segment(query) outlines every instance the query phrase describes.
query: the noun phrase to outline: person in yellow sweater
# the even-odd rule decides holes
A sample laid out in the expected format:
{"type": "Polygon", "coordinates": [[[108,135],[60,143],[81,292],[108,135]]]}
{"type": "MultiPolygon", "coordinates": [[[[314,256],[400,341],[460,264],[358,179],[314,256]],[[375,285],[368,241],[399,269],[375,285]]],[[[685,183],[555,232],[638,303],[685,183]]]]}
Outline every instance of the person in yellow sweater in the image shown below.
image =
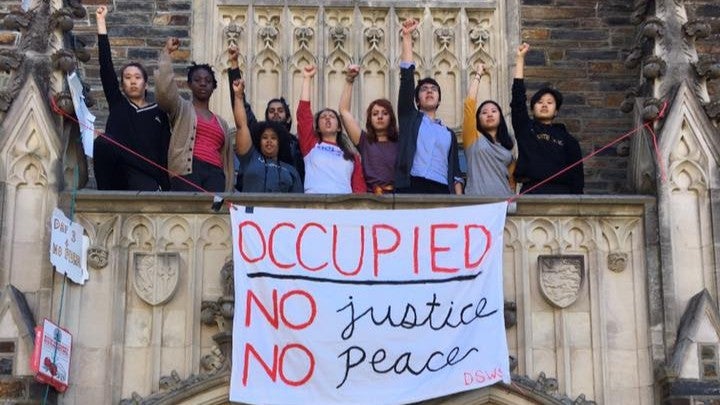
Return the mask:
{"type": "Polygon", "coordinates": [[[463,145],[467,162],[467,180],[465,193],[469,195],[492,196],[508,197],[514,194],[515,186],[512,173],[515,163],[512,151],[514,142],[509,133],[501,108],[495,101],[489,100],[484,101],[476,109],[476,99],[481,78],[484,73],[484,67],[483,63],[478,63],[468,86],[467,94],[464,104],[464,112],[462,132],[463,145]]]}

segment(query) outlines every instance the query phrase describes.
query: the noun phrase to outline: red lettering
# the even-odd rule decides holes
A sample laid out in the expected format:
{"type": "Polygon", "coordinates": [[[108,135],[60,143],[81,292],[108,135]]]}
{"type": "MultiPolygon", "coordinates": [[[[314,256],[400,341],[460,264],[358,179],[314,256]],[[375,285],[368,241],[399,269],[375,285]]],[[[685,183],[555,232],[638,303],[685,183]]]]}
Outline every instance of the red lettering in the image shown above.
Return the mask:
{"type": "Polygon", "coordinates": [[[284,325],[290,329],[299,330],[303,329],[311,324],[314,320],[317,313],[317,308],[315,300],[308,292],[300,290],[293,290],[282,295],[280,302],[280,315],[284,325]],[[285,315],[286,300],[295,295],[297,295],[305,297],[309,305],[309,314],[306,322],[299,324],[294,324],[289,321],[285,315]]]}
{"type": "Polygon", "coordinates": [[[269,324],[273,326],[273,328],[277,330],[279,325],[278,320],[277,291],[278,290],[273,289],[272,294],[272,316],[252,290],[248,290],[246,295],[245,314],[245,326],[247,327],[251,325],[251,305],[253,301],[255,304],[265,317],[269,324]]]}
{"type": "Polygon", "coordinates": [[[358,262],[356,267],[353,271],[347,272],[340,268],[337,260],[338,230],[337,225],[333,225],[333,240],[332,244],[333,260],[333,264],[336,270],[341,274],[348,276],[352,276],[356,275],[360,272],[363,262],[364,257],[365,239],[365,226],[360,226],[360,245],[357,249],[354,245],[352,249],[347,249],[350,251],[357,250],[359,254],[358,262]]]}
{"type": "Polygon", "coordinates": [[[457,224],[434,224],[430,226],[430,237],[431,239],[430,244],[431,266],[431,272],[450,273],[458,272],[459,268],[455,268],[441,267],[437,264],[437,254],[450,251],[450,247],[443,247],[437,246],[436,235],[437,232],[444,229],[455,229],[459,228],[457,224]]]}
{"type": "Polygon", "coordinates": [[[315,267],[310,267],[303,261],[302,256],[301,248],[302,244],[302,240],[307,230],[312,227],[319,228],[323,233],[327,234],[326,229],[321,225],[317,223],[308,223],[302,227],[298,235],[296,242],[296,253],[298,260],[299,264],[305,269],[311,271],[318,271],[326,267],[329,264],[326,262],[315,267]]]}
{"type": "MultiPolygon", "coordinates": [[[[280,376],[283,382],[291,386],[299,386],[304,384],[311,378],[314,371],[315,363],[314,357],[310,351],[304,346],[300,344],[294,343],[285,346],[282,351],[280,357],[280,376]],[[298,380],[294,381],[287,378],[284,371],[284,363],[285,357],[287,353],[290,349],[298,349],[304,353],[307,357],[309,364],[308,370],[304,376],[298,380]]],[[[299,362],[295,361],[292,363],[296,364],[299,362]]]]}
{"type": "Polygon", "coordinates": [[[413,266],[414,274],[419,274],[419,227],[413,227],[413,266]]]}
{"type": "Polygon", "coordinates": [[[258,224],[254,222],[250,221],[243,221],[238,225],[239,229],[239,238],[238,242],[239,246],[239,250],[242,257],[247,263],[253,263],[261,260],[264,258],[266,251],[265,239],[262,230],[258,224]],[[246,253],[244,249],[243,237],[243,227],[249,226],[256,229],[262,243],[262,247],[261,252],[259,256],[255,258],[250,258],[246,253]]]}
{"type": "Polygon", "coordinates": [[[274,243],[275,233],[282,227],[287,227],[295,230],[295,225],[290,223],[283,222],[276,225],[271,231],[269,235],[268,248],[269,246],[269,256],[273,264],[279,268],[283,269],[287,269],[291,268],[297,264],[295,263],[280,263],[277,259],[275,255],[274,243]]]}
{"type": "Polygon", "coordinates": [[[243,373],[242,382],[244,386],[247,386],[249,371],[250,354],[252,354],[262,367],[274,383],[277,377],[277,368],[278,348],[277,344],[273,347],[273,355],[272,368],[262,359],[260,355],[250,343],[246,343],[245,346],[244,356],[243,373]]]}
{"type": "Polygon", "coordinates": [[[388,254],[396,250],[400,243],[401,236],[399,231],[395,228],[388,225],[382,224],[373,225],[372,231],[373,243],[373,260],[374,268],[373,273],[376,278],[379,273],[379,254],[388,254]],[[387,230],[391,232],[395,236],[395,240],[391,247],[385,248],[380,248],[379,245],[378,230],[387,230]]]}
{"type": "Polygon", "coordinates": [[[492,237],[490,232],[485,226],[479,225],[475,225],[471,224],[465,226],[465,246],[464,257],[465,265],[466,269],[472,269],[480,266],[480,265],[484,260],[491,246],[492,242],[492,237]],[[485,247],[480,257],[477,261],[473,262],[470,261],[470,251],[473,245],[471,242],[471,229],[480,229],[484,235],[485,243],[485,247]]]}
{"type": "Polygon", "coordinates": [[[469,385],[473,383],[474,379],[472,374],[467,372],[464,372],[464,381],[465,385],[469,385]]]}
{"type": "MultiPolygon", "coordinates": [[[[250,372],[250,356],[253,356],[273,382],[277,381],[278,370],[279,371],[281,380],[286,384],[290,386],[299,386],[305,384],[312,376],[314,372],[315,362],[314,357],[310,351],[303,345],[295,343],[289,344],[284,347],[278,357],[278,345],[273,345],[273,357],[271,365],[264,361],[252,344],[245,343],[244,358],[242,382],[243,386],[247,386],[250,372]],[[285,357],[291,349],[296,349],[304,353],[308,360],[308,369],[300,379],[296,380],[292,380],[287,377],[284,369],[285,357]]],[[[298,361],[293,361],[294,366],[298,364],[298,361]]]]}

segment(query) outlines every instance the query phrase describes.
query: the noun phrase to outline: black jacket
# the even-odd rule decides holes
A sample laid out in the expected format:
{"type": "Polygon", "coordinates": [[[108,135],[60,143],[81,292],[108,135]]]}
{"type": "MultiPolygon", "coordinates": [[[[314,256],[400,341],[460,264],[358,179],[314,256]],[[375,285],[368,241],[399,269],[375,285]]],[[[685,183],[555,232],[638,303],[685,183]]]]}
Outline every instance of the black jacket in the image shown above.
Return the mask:
{"type": "Polygon", "coordinates": [[[94,168],[98,189],[105,190],[133,190],[156,191],[159,187],[163,190],[169,190],[169,180],[167,170],[168,149],[170,136],[170,125],[166,114],[154,102],[140,108],[129,101],[122,93],[112,61],[108,35],[98,35],[98,50],[101,82],[109,110],[105,134],[96,138],[94,144],[94,168]],[[129,151],[115,145],[112,140],[126,147],[129,151]],[[149,163],[146,159],[156,164],[149,163]]]}
{"type": "MultiPolygon", "coordinates": [[[[518,156],[517,165],[514,173],[516,181],[524,183],[521,192],[567,168],[582,159],[582,154],[578,141],[568,132],[563,124],[555,124],[545,125],[529,117],[526,101],[526,91],[523,79],[515,79],[512,87],[511,116],[518,147],[518,156]]],[[[583,164],[579,163],[562,174],[530,192],[534,194],[582,194],[584,186],[583,164]]]]}
{"type": "MultiPolygon", "coordinates": [[[[410,186],[410,174],[417,147],[417,141],[420,127],[424,114],[416,108],[414,96],[415,85],[414,72],[415,68],[412,66],[408,68],[400,68],[400,86],[398,98],[398,117],[399,127],[398,154],[396,162],[395,187],[399,190],[410,186]]],[[[453,131],[448,128],[451,140],[451,147],[448,155],[447,180],[450,193],[455,194],[454,185],[457,181],[462,181],[462,174],[459,167],[458,146],[457,139],[453,131]]]]}

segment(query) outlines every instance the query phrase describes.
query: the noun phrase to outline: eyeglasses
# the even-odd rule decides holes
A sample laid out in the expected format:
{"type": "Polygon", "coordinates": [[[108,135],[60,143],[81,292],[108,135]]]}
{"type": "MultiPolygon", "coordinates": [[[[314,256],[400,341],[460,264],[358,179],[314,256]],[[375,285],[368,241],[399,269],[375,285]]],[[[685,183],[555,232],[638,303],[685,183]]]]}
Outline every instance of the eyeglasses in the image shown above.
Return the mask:
{"type": "Polygon", "coordinates": [[[422,92],[439,92],[439,87],[434,85],[428,84],[420,86],[419,91],[422,92]]]}

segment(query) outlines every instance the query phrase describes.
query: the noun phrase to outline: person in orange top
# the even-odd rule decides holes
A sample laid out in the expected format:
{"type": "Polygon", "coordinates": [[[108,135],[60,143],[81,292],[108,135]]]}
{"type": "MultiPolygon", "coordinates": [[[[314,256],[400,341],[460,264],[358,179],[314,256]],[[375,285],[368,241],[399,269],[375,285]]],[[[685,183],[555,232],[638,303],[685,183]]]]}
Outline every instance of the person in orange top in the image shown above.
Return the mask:
{"type": "Polygon", "coordinates": [[[465,193],[469,195],[494,196],[500,196],[504,197],[512,195],[515,189],[515,184],[512,174],[515,164],[512,152],[514,143],[509,133],[501,108],[495,101],[489,100],[484,101],[476,109],[476,97],[481,79],[484,73],[484,67],[483,63],[478,63],[469,84],[466,98],[464,102],[464,114],[462,136],[467,163],[468,175],[465,193]]]}

